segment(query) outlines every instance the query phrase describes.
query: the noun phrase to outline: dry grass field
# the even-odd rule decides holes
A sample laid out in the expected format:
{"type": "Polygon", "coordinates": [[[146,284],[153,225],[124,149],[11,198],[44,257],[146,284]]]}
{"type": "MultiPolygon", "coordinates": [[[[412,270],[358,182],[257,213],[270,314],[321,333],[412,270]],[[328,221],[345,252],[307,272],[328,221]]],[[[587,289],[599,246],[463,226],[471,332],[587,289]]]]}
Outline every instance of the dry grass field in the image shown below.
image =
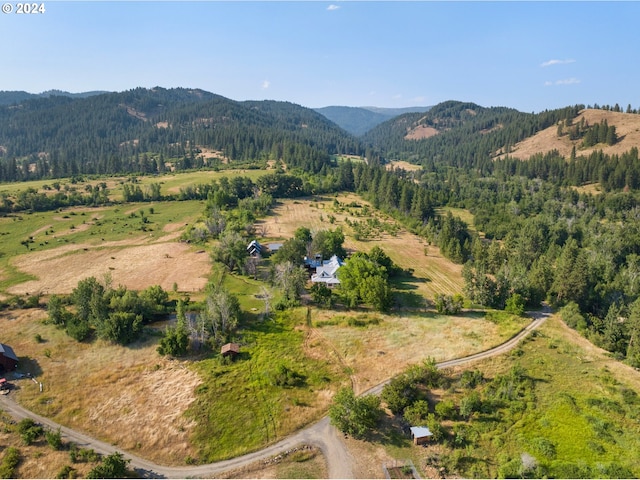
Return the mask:
{"type": "Polygon", "coordinates": [[[80,430],[112,443],[123,449],[164,464],[183,464],[186,457],[195,454],[189,440],[193,424],[182,415],[195,398],[194,389],[200,382],[199,375],[187,368],[188,362],[171,361],[159,356],[155,350],[157,343],[155,337],[123,347],[99,341],[92,343],[79,343],[67,336],[64,331],[42,323],[47,314],[42,309],[0,312],[0,323],[3,341],[12,346],[21,360],[22,370],[32,373],[44,385],[42,394],[34,382],[27,379],[17,381],[17,397],[21,404],[64,425],[80,430]],[[36,333],[42,337],[42,342],[35,341],[36,333]]]}
{"type": "Polygon", "coordinates": [[[455,316],[443,316],[428,312],[405,315],[385,315],[374,313],[350,313],[343,315],[330,311],[314,311],[314,326],[318,334],[311,344],[323,344],[324,350],[335,355],[351,373],[352,386],[358,395],[400,373],[410,366],[431,358],[439,362],[483,351],[505,341],[519,331],[529,321],[513,318],[497,324],[485,320],[482,315],[477,315],[471,312],[455,316]],[[350,318],[352,323],[359,320],[369,325],[359,326],[348,326],[350,318]]]}
{"type": "Polygon", "coordinates": [[[91,276],[101,280],[106,273],[110,274],[114,285],[123,285],[130,289],[141,290],[153,285],[159,285],[166,290],[171,290],[174,283],[178,284],[181,291],[197,291],[204,287],[211,264],[208,255],[203,251],[195,251],[186,244],[178,243],[174,235],[167,235],[161,239],[150,242],[148,237],[139,237],[121,241],[105,242],[99,245],[83,244],[67,245],[53,249],[21,255],[13,261],[13,265],[21,271],[32,275],[38,279],[22,283],[8,289],[8,293],[20,295],[39,292],[46,295],[51,293],[64,294],[70,293],[81,279],[91,276]]]}
{"type": "MultiPolygon", "coordinates": [[[[568,158],[574,145],[576,146],[576,154],[587,156],[596,150],[602,150],[606,155],[621,154],[640,145],[640,115],[608,111],[596,109],[584,109],[573,121],[574,125],[579,123],[583,117],[589,126],[607,119],[608,124],[615,126],[619,141],[614,145],[610,146],[599,144],[593,147],[583,149],[579,147],[582,140],[572,141],[567,136],[557,137],[557,126],[551,126],[515,145],[509,156],[526,159],[537,153],[545,153],[555,149],[562,155],[568,158]]],[[[498,158],[506,156],[501,154],[498,158]]]]}

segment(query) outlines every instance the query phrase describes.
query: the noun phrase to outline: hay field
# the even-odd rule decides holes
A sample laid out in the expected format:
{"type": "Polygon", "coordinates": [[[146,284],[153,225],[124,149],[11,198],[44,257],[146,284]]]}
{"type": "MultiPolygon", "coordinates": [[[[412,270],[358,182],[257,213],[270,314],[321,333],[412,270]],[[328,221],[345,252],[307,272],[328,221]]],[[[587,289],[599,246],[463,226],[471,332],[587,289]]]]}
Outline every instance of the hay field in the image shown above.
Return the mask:
{"type": "Polygon", "coordinates": [[[23,255],[13,261],[13,265],[20,270],[37,278],[9,288],[8,293],[18,295],[27,295],[39,292],[46,295],[53,293],[60,294],[70,294],[80,279],[92,276],[100,280],[108,273],[111,277],[114,285],[122,285],[133,290],[142,290],[153,285],[159,285],[168,292],[176,282],[180,290],[188,292],[198,291],[206,285],[207,275],[210,269],[210,262],[208,254],[195,252],[188,245],[170,241],[148,243],[146,238],[139,237],[125,242],[106,242],[100,246],[85,244],[61,247],[51,250],[23,255]]]}
{"type": "Polygon", "coordinates": [[[370,216],[356,216],[356,212],[361,209],[352,208],[334,209],[334,199],[345,206],[355,202],[363,206],[368,204],[355,194],[341,194],[334,197],[327,196],[304,199],[279,201],[272,214],[258,223],[258,230],[264,229],[266,241],[276,241],[290,239],[298,227],[304,226],[309,228],[312,232],[327,229],[342,228],[346,236],[344,245],[348,252],[368,251],[376,245],[381,247],[392,259],[396,264],[406,269],[413,268],[415,281],[410,283],[415,287],[415,292],[432,300],[435,293],[455,294],[461,292],[463,287],[462,266],[453,263],[442,256],[438,247],[429,244],[423,239],[407,231],[393,220],[370,207],[370,216]],[[376,238],[365,241],[358,241],[353,238],[353,230],[345,221],[362,221],[368,218],[376,218],[381,221],[397,225],[398,230],[395,235],[380,231],[376,238]],[[330,215],[336,218],[332,224],[329,220],[330,215]]]}

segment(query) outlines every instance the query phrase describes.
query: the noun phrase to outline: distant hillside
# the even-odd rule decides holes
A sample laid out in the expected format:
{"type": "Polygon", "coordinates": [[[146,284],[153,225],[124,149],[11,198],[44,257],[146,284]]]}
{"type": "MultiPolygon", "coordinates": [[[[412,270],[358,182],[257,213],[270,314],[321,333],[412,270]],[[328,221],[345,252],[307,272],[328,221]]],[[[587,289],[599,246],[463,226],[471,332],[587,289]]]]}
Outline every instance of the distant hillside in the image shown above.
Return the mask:
{"type": "Polygon", "coordinates": [[[292,167],[301,166],[310,171],[318,172],[330,159],[330,154],[361,154],[360,142],[317,112],[288,102],[238,102],[198,89],[166,89],[158,87],[153,89],[140,88],[118,93],[108,93],[81,98],[64,96],[29,97],[16,104],[0,107],[0,180],[66,176],[81,173],[117,173],[130,172],[153,173],[163,169],[167,160],[176,168],[200,168],[204,160],[200,154],[204,150],[219,152],[224,161],[255,161],[261,158],[280,158],[292,167]]]}
{"type": "Polygon", "coordinates": [[[94,91],[78,93],[74,93],[58,90],[50,90],[38,94],[34,94],[23,91],[0,91],[0,105],[11,105],[23,102],[23,101],[31,99],[44,98],[52,96],[62,96],[74,98],[84,98],[109,92],[101,91],[94,91]]]}
{"type": "Polygon", "coordinates": [[[313,109],[317,112],[320,113],[330,120],[335,123],[348,132],[358,136],[362,135],[376,126],[396,116],[411,112],[423,112],[428,111],[431,107],[384,108],[374,107],[356,107],[334,106],[313,109]]]}
{"type": "Polygon", "coordinates": [[[432,164],[445,164],[460,167],[489,168],[495,153],[501,149],[507,149],[539,131],[556,124],[560,120],[577,114],[581,106],[570,107],[534,114],[520,112],[514,109],[505,107],[484,107],[468,102],[449,101],[438,104],[425,113],[409,113],[396,117],[377,126],[361,137],[363,141],[383,151],[388,159],[401,159],[425,165],[432,164]]]}
{"type": "MultiPolygon", "coordinates": [[[[618,140],[614,145],[598,144],[586,148],[582,147],[582,139],[571,140],[569,135],[558,136],[558,129],[557,125],[550,126],[514,145],[511,149],[509,155],[513,157],[525,160],[538,153],[545,153],[555,150],[564,157],[569,157],[574,146],[576,147],[576,156],[587,156],[596,150],[602,150],[605,155],[621,154],[628,151],[633,147],[640,147],[640,115],[631,113],[624,113],[598,109],[585,109],[572,119],[572,125],[579,125],[584,118],[585,125],[593,125],[607,121],[608,126],[615,126],[618,140]]],[[[501,158],[507,155],[503,153],[497,158],[501,158]]]]}

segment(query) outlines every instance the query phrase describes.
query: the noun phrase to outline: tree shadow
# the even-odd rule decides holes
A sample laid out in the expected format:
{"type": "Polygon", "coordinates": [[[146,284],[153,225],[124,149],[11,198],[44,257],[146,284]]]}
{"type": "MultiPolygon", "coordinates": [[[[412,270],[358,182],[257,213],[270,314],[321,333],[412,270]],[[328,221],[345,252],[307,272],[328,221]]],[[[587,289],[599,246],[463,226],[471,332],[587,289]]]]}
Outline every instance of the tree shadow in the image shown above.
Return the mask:
{"type": "Polygon", "coordinates": [[[369,442],[374,443],[401,448],[405,447],[409,447],[412,443],[407,423],[400,417],[395,415],[391,416],[385,415],[381,420],[377,429],[369,432],[364,439],[369,442]]]}
{"type": "Polygon", "coordinates": [[[20,374],[24,375],[28,377],[37,377],[42,375],[43,371],[38,361],[28,356],[18,357],[18,369],[13,374],[20,374]]]}

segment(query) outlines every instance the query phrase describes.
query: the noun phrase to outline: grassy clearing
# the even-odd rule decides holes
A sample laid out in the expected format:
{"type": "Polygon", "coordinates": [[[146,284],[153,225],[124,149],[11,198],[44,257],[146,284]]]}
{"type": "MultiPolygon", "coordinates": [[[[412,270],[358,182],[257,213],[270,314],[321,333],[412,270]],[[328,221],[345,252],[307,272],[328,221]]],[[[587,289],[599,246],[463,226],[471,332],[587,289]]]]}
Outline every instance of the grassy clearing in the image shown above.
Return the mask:
{"type": "MultiPolygon", "coordinates": [[[[459,417],[441,422],[447,433],[445,441],[425,447],[415,447],[395,424],[393,417],[388,417],[379,432],[374,435],[384,449],[373,448],[371,443],[351,440],[350,445],[358,458],[367,458],[369,463],[377,463],[390,457],[396,459],[411,458],[424,476],[434,478],[443,467],[448,475],[470,478],[521,477],[526,478],[546,476],[550,478],[636,478],[640,473],[638,422],[640,418],[640,373],[617,362],[570,331],[556,318],[552,318],[534,335],[509,354],[479,362],[467,368],[481,371],[486,381],[475,389],[462,386],[458,381],[464,369],[460,368],[447,373],[452,382],[448,388],[430,392],[431,403],[452,399],[456,405],[473,390],[479,393],[483,407],[468,420],[459,417]],[[500,383],[512,387],[491,393],[496,384],[493,379],[509,376],[514,367],[524,370],[523,384],[500,383]],[[453,428],[464,429],[465,437],[455,437],[453,428]],[[497,395],[518,397],[513,400],[497,400],[497,395]],[[523,468],[523,459],[536,467],[523,468]]],[[[377,471],[368,471],[361,463],[359,476],[381,476],[377,471]]]]}
{"type": "Polygon", "coordinates": [[[433,312],[409,313],[398,315],[387,315],[371,312],[344,312],[338,313],[322,310],[313,310],[313,325],[351,374],[356,392],[362,392],[401,372],[409,366],[430,358],[441,361],[464,356],[486,350],[510,338],[527,324],[528,320],[505,314],[496,320],[487,321],[482,312],[471,312],[456,316],[437,315],[433,312]]]}
{"type": "MultiPolygon", "coordinates": [[[[57,271],[70,277],[71,284],[86,276],[87,266],[101,269],[97,277],[111,271],[117,276],[117,260],[128,247],[170,242],[173,243],[186,224],[195,220],[201,212],[201,202],[196,201],[131,204],[97,208],[76,208],[51,212],[12,215],[0,218],[0,237],[2,241],[0,252],[0,291],[5,291],[11,287],[41,276],[43,281],[48,275],[54,275],[56,271],[45,267],[49,261],[59,261],[63,255],[69,255],[67,268],[57,271]],[[76,267],[80,270],[73,272],[74,258],[78,260],[76,267]],[[102,251],[103,262],[99,263],[98,251],[102,251]]],[[[30,292],[43,291],[46,287],[36,283],[25,289],[30,292]]],[[[177,253],[188,248],[176,244],[172,252],[177,253]]],[[[56,292],[55,288],[47,288],[51,292],[56,292]]],[[[195,277],[201,273],[198,268],[195,277]]],[[[49,282],[55,285],[61,282],[49,282]]],[[[170,281],[167,290],[172,286],[170,281]]]]}
{"type": "Polygon", "coordinates": [[[353,194],[342,194],[334,196],[315,197],[310,199],[282,200],[274,209],[273,214],[258,223],[259,228],[266,231],[264,241],[281,241],[293,237],[294,231],[302,225],[313,231],[341,227],[346,234],[345,247],[348,251],[368,251],[376,245],[381,247],[398,266],[413,270],[413,277],[400,280],[403,285],[396,285],[403,293],[403,305],[419,307],[420,298],[433,299],[435,293],[455,294],[461,292],[463,287],[462,266],[454,264],[443,257],[437,247],[429,245],[421,238],[408,232],[391,218],[375,210],[358,196],[353,194]],[[373,225],[359,241],[354,238],[354,228],[346,223],[367,223],[373,225]]]}
{"type": "MultiPolygon", "coordinates": [[[[43,384],[45,390],[41,393],[37,385],[29,379],[17,380],[17,400],[27,408],[67,426],[86,432],[119,447],[158,462],[183,464],[186,457],[195,453],[188,439],[194,425],[182,415],[195,398],[194,390],[201,380],[198,374],[188,369],[186,361],[171,361],[158,355],[156,351],[157,337],[151,329],[147,329],[143,339],[127,347],[111,345],[101,341],[90,343],[77,343],[62,330],[42,323],[47,314],[41,310],[33,309],[0,313],[0,327],[3,341],[12,346],[20,360],[20,368],[23,373],[29,372],[43,384]]],[[[52,477],[44,474],[37,477],[52,477]]]]}
{"type": "MultiPolygon", "coordinates": [[[[109,190],[110,198],[115,201],[122,201],[122,184],[131,180],[134,176],[114,176],[112,177],[84,177],[80,179],[59,179],[37,180],[25,182],[0,183],[0,194],[6,193],[11,196],[28,189],[34,189],[39,192],[53,194],[57,192],[53,184],[57,184],[62,192],[72,189],[82,192],[88,184],[93,187],[104,182],[109,190]]],[[[261,176],[270,173],[265,170],[249,169],[229,169],[218,171],[201,171],[170,173],[159,175],[152,175],[135,177],[137,184],[143,188],[151,184],[161,184],[161,195],[170,195],[179,193],[180,189],[190,185],[206,183],[225,177],[245,176],[254,181],[261,176]]]]}
{"type": "Polygon", "coordinates": [[[306,334],[304,327],[305,319],[304,308],[276,315],[274,319],[256,323],[242,332],[241,355],[235,362],[229,363],[218,357],[200,361],[193,366],[205,381],[196,390],[197,398],[188,411],[186,416],[197,423],[192,439],[199,452],[198,460],[203,463],[237,456],[257,449],[289,434],[323,415],[326,411],[335,386],[342,382],[343,374],[330,361],[310,358],[306,355],[303,347],[306,334]],[[295,373],[298,378],[291,387],[279,385],[276,376],[281,366],[295,373]]]}

